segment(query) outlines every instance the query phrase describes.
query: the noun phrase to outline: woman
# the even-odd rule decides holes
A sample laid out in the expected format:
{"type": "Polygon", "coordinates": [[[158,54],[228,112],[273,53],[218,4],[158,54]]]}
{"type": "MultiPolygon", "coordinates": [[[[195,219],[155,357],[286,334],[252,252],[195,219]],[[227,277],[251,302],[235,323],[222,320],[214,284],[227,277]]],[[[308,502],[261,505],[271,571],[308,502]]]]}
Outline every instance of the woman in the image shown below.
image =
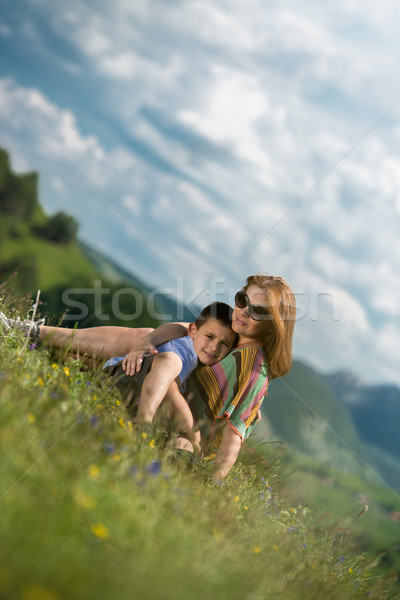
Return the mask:
{"type": "MultiPolygon", "coordinates": [[[[205,446],[216,451],[214,466],[214,483],[222,481],[234,464],[242,444],[252,431],[270,380],[284,375],[290,370],[292,358],[292,344],[296,312],[295,297],[287,283],[280,277],[256,275],[248,277],[244,290],[236,294],[232,323],[232,328],[238,335],[238,341],[234,350],[217,365],[200,367],[193,380],[193,411],[198,420],[203,412],[210,426],[205,439],[205,446]]],[[[167,324],[155,330],[114,327],[98,327],[73,331],[65,329],[40,325],[35,332],[39,339],[56,347],[87,355],[101,360],[127,354],[122,365],[130,376],[140,370],[144,355],[156,352],[154,346],[187,334],[184,324],[167,324]]],[[[16,323],[9,321],[12,327],[16,323]]]]}
{"type": "MultiPolygon", "coordinates": [[[[257,414],[265,397],[269,381],[284,375],[290,370],[292,359],[292,344],[296,312],[295,297],[287,283],[280,277],[258,275],[248,277],[245,287],[236,294],[231,328],[239,335],[236,347],[228,356],[213,366],[200,366],[191,377],[191,396],[190,403],[195,419],[199,422],[205,417],[208,426],[203,439],[203,449],[209,456],[215,452],[213,479],[216,484],[222,481],[235,463],[242,444],[254,428],[257,421],[257,414]]],[[[156,344],[160,328],[138,340],[141,350],[132,349],[124,361],[124,366],[129,375],[139,371],[144,354],[152,350],[152,344],[156,344]]],[[[186,330],[181,324],[170,324],[168,332],[173,337],[186,336],[186,330]]]]}

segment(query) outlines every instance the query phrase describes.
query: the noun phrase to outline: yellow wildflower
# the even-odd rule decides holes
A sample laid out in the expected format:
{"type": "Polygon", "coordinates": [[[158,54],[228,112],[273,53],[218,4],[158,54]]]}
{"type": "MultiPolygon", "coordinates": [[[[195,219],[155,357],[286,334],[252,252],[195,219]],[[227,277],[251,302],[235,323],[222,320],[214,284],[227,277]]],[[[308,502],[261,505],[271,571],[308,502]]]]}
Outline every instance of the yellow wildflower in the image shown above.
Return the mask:
{"type": "Polygon", "coordinates": [[[93,396],[93,400],[96,401],[98,400],[98,397],[95,393],[93,396]]]}
{"type": "Polygon", "coordinates": [[[119,454],[115,454],[113,455],[113,459],[116,463],[117,462],[121,461],[121,456],[119,454]]]}
{"type": "Polygon", "coordinates": [[[70,370],[68,366],[65,366],[63,370],[65,375],[68,376],[70,376],[70,370]]]}
{"type": "Polygon", "coordinates": [[[261,553],[262,548],[259,546],[254,546],[253,548],[253,552],[254,554],[258,554],[261,553]]]}
{"type": "Polygon", "coordinates": [[[239,502],[239,496],[235,496],[234,498],[234,502],[237,502],[235,503],[239,502]]]}
{"type": "Polygon", "coordinates": [[[38,385],[42,387],[46,384],[45,383],[42,377],[38,377],[37,382],[38,385]]]}
{"type": "Polygon", "coordinates": [[[59,367],[58,366],[56,363],[52,363],[51,367],[56,371],[57,371],[59,367]]]}
{"type": "Polygon", "coordinates": [[[91,510],[95,509],[97,504],[97,503],[96,499],[91,496],[87,495],[79,489],[76,489],[73,494],[74,500],[76,504],[86,509],[91,510]]]}
{"type": "Polygon", "coordinates": [[[350,572],[350,575],[353,571],[351,567],[348,569],[349,574],[350,572]]]}
{"type": "Polygon", "coordinates": [[[246,506],[244,506],[244,510],[248,510],[248,507],[246,506]]]}
{"type": "Polygon", "coordinates": [[[121,401],[117,399],[116,398],[115,403],[118,407],[119,406],[121,405],[121,401]]]}
{"type": "Polygon", "coordinates": [[[142,432],[142,434],[141,434],[143,439],[146,439],[148,436],[148,434],[144,432],[142,432]]]}
{"type": "Polygon", "coordinates": [[[155,440],[153,439],[152,438],[149,444],[149,447],[152,448],[156,447],[155,446],[155,440]]]}
{"type": "Polygon", "coordinates": [[[99,538],[102,539],[107,539],[110,537],[110,533],[107,527],[101,523],[96,523],[98,524],[92,524],[91,527],[92,532],[99,538]]]}
{"type": "Polygon", "coordinates": [[[87,470],[90,477],[95,480],[98,479],[98,478],[100,474],[100,470],[98,466],[94,464],[93,464],[89,466],[87,470]]]}
{"type": "Polygon", "coordinates": [[[125,427],[125,423],[122,417],[120,417],[118,421],[118,422],[121,427],[125,427]]]}
{"type": "Polygon", "coordinates": [[[130,431],[134,430],[133,429],[133,425],[131,421],[128,421],[127,424],[130,431]]]}
{"type": "Polygon", "coordinates": [[[220,531],[214,528],[213,530],[212,528],[212,534],[215,541],[219,541],[222,537],[222,535],[220,531]]]}
{"type": "Polygon", "coordinates": [[[31,424],[35,422],[36,420],[36,419],[33,413],[29,413],[28,416],[28,420],[30,424],[31,422],[31,424]]]}

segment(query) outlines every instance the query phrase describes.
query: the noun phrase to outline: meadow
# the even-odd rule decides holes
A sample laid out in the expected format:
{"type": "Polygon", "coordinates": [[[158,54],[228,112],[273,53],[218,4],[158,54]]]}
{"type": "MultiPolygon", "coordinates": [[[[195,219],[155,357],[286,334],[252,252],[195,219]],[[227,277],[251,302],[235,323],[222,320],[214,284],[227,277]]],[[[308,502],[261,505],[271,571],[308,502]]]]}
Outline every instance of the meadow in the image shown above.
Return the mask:
{"type": "Polygon", "coordinates": [[[55,361],[46,348],[30,348],[21,334],[4,335],[0,330],[0,538],[0,597],[9,600],[173,599],[188,598],[263,600],[267,598],[300,600],[389,599],[400,598],[398,583],[378,572],[375,558],[357,552],[350,536],[338,525],[324,527],[309,507],[290,501],[286,493],[289,477],[278,458],[273,444],[260,450],[249,445],[223,485],[215,488],[210,483],[211,465],[206,463],[191,467],[176,459],[167,442],[135,431],[116,391],[110,388],[110,382],[100,371],[87,371],[78,360],[55,361]]]}

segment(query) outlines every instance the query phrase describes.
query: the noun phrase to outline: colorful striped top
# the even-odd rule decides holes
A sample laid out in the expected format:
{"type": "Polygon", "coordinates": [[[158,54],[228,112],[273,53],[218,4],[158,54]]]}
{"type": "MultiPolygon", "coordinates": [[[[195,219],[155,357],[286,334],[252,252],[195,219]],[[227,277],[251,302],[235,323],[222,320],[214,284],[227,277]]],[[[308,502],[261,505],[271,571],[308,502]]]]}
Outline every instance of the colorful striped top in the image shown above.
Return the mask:
{"type": "Polygon", "coordinates": [[[200,366],[191,375],[189,379],[189,392],[188,400],[195,420],[200,426],[207,447],[206,454],[214,455],[220,444],[222,439],[222,425],[225,417],[243,441],[249,437],[257,422],[257,413],[267,393],[268,384],[267,367],[263,351],[257,347],[251,346],[235,349],[218,363],[212,366],[200,366]]]}

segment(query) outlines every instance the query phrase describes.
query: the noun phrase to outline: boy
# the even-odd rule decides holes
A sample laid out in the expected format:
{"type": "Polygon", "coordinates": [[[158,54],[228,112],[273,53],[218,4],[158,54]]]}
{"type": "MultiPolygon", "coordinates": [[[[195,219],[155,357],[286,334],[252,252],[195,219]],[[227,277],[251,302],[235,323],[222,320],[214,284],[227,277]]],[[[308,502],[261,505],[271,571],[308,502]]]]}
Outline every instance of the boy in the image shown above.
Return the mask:
{"type": "MultiPolygon", "coordinates": [[[[223,302],[214,302],[203,309],[195,322],[188,325],[188,336],[173,340],[157,347],[157,354],[145,357],[141,371],[133,376],[126,375],[122,368],[123,357],[117,357],[106,362],[103,368],[117,379],[117,386],[128,404],[128,409],[137,410],[136,421],[141,423],[142,431],[151,430],[151,424],[158,408],[163,400],[168,404],[173,416],[178,422],[178,431],[185,436],[190,435],[193,425],[193,419],[188,405],[179,390],[198,363],[212,365],[224,358],[232,348],[236,340],[236,334],[231,328],[232,308],[223,302]]],[[[197,437],[194,442],[198,448],[197,437]]]]}

